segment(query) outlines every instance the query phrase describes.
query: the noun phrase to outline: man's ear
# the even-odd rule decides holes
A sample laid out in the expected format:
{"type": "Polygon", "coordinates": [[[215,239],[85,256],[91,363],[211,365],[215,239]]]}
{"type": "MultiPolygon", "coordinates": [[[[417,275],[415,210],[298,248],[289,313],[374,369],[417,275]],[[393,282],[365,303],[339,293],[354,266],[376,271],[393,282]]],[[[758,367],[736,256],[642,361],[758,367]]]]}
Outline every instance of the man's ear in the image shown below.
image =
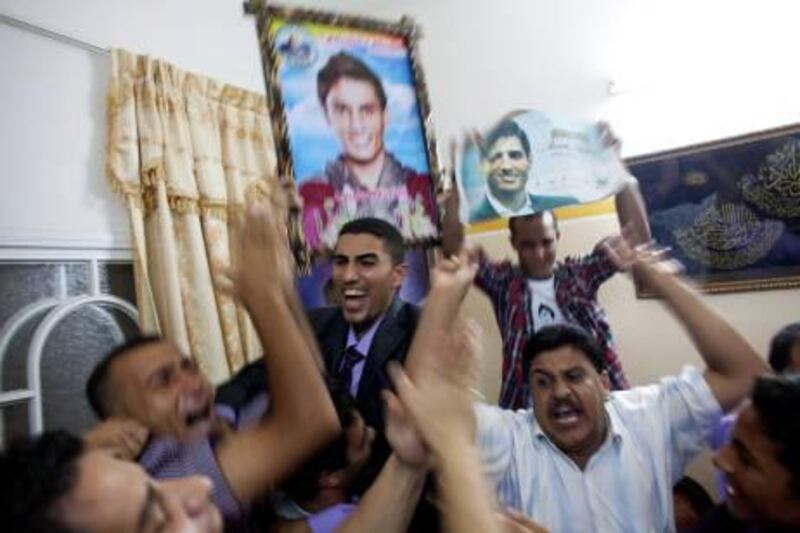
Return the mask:
{"type": "Polygon", "coordinates": [[[605,392],[608,393],[611,391],[611,385],[609,375],[607,370],[603,370],[600,374],[600,380],[605,392]]]}
{"type": "Polygon", "coordinates": [[[397,289],[402,285],[404,281],[408,271],[408,265],[404,262],[393,266],[393,287],[397,289]]]}

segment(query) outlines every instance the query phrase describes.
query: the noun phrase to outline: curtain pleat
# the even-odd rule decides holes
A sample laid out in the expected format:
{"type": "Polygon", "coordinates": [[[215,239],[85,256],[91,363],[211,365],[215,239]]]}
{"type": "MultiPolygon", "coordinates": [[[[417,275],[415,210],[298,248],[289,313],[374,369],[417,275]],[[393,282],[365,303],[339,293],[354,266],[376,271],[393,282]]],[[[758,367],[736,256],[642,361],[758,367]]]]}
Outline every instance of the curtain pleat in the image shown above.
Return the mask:
{"type": "Polygon", "coordinates": [[[261,355],[261,348],[246,312],[227,296],[214,291],[213,279],[236,261],[232,224],[248,202],[266,197],[279,189],[267,107],[264,96],[184,71],[160,59],[116,49],[112,51],[112,74],[107,103],[107,173],[112,187],[126,199],[133,238],[136,291],[142,331],[159,333],[193,357],[212,380],[218,382],[261,355]]]}

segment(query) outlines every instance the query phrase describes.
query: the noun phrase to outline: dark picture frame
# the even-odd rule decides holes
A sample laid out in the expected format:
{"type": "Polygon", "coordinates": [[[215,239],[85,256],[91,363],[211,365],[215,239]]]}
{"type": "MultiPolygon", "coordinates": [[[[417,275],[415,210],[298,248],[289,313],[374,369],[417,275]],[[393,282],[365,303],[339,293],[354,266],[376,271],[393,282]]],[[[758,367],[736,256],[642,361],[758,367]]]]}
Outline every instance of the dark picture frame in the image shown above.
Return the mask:
{"type": "MultiPolygon", "coordinates": [[[[800,287],[800,123],[773,129],[631,158],[626,162],[631,173],[637,177],[647,209],[653,237],[658,243],[672,248],[671,254],[684,264],[687,276],[703,291],[715,293],[800,287]]],[[[648,297],[652,294],[636,279],[637,297],[648,297]]]]}
{"type": "MultiPolygon", "coordinates": [[[[290,228],[296,248],[312,255],[330,251],[340,226],[352,218],[378,216],[394,223],[411,246],[431,246],[439,243],[441,231],[435,197],[441,186],[441,174],[425,79],[419,60],[417,45],[420,33],[413,21],[407,16],[396,22],[253,2],[246,9],[256,15],[268,102],[277,157],[277,170],[285,185],[297,189],[303,211],[298,210],[290,228]],[[335,102],[336,80],[323,97],[323,71],[332,72],[334,63],[350,76],[354,70],[371,72],[380,82],[376,85],[371,80],[381,119],[370,135],[369,117],[376,117],[374,109],[353,100],[359,89],[345,93],[348,101],[335,102]],[[364,187],[361,175],[352,169],[372,157],[370,142],[381,145],[382,167],[376,181],[364,187]]],[[[357,81],[364,90],[365,82],[363,77],[357,81]]]]}

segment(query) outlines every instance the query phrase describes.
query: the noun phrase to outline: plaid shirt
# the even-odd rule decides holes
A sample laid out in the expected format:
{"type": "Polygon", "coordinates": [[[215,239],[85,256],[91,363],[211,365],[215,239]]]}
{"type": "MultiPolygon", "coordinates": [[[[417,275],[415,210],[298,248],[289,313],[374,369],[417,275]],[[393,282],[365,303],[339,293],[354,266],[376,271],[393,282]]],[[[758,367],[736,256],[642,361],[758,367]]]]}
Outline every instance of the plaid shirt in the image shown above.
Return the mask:
{"type": "MultiPolygon", "coordinates": [[[[499,404],[502,408],[517,409],[530,407],[530,394],[527,377],[523,374],[522,353],[528,339],[535,331],[531,307],[532,295],[523,272],[509,261],[491,262],[482,252],[475,283],[491,300],[503,342],[503,359],[502,380],[499,404]]],[[[557,264],[553,274],[556,300],[566,321],[580,326],[593,335],[605,349],[605,359],[611,383],[612,389],[627,389],[628,384],[615,349],[611,332],[605,312],[597,300],[597,291],[600,285],[616,272],[616,268],[600,249],[596,248],[591,254],[578,258],[567,258],[565,262],[557,264]]]]}

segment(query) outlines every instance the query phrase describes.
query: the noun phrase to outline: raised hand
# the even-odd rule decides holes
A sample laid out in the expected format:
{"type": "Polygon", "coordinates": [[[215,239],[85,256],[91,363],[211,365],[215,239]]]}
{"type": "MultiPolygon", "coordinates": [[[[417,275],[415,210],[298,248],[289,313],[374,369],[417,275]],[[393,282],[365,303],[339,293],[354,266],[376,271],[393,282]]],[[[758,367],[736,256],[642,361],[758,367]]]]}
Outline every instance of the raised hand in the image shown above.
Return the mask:
{"type": "Polygon", "coordinates": [[[463,297],[471,285],[478,269],[477,254],[475,250],[468,246],[464,246],[460,253],[449,257],[441,261],[436,267],[433,272],[432,279],[432,286],[434,289],[443,290],[457,294],[463,297]]]}
{"type": "Polygon", "coordinates": [[[284,225],[286,206],[282,195],[278,194],[272,202],[256,203],[248,205],[243,221],[238,222],[234,232],[237,237],[239,250],[237,263],[222,277],[216,280],[217,286],[222,290],[241,300],[247,304],[249,300],[256,299],[263,290],[279,290],[287,293],[293,290],[293,273],[292,258],[284,225]]]}
{"type": "Polygon", "coordinates": [[[635,241],[634,230],[629,226],[625,226],[621,235],[605,238],[600,244],[609,259],[619,271],[627,271],[633,269],[645,277],[653,275],[677,275],[683,272],[682,264],[669,256],[670,248],[659,245],[653,241],[633,247],[630,243],[635,241]]]}
{"type": "Polygon", "coordinates": [[[597,123],[598,131],[600,135],[601,144],[606,148],[611,148],[619,155],[621,151],[621,142],[611,129],[610,125],[606,122],[602,121],[597,123]]]}
{"type": "Polygon", "coordinates": [[[405,465],[416,468],[429,468],[431,460],[429,451],[409,414],[397,396],[389,390],[382,391],[386,406],[386,437],[398,459],[405,465]]]}
{"type": "Polygon", "coordinates": [[[83,435],[83,440],[87,447],[107,451],[119,459],[133,461],[139,456],[149,436],[148,429],[134,419],[111,418],[102,422],[83,435]]]}
{"type": "Polygon", "coordinates": [[[476,381],[476,361],[480,350],[479,343],[480,332],[474,322],[461,325],[449,335],[440,335],[418,368],[413,383],[398,365],[390,367],[390,373],[399,398],[406,412],[410,416],[425,442],[437,456],[445,453],[455,443],[471,442],[474,423],[472,406],[476,381]]]}

